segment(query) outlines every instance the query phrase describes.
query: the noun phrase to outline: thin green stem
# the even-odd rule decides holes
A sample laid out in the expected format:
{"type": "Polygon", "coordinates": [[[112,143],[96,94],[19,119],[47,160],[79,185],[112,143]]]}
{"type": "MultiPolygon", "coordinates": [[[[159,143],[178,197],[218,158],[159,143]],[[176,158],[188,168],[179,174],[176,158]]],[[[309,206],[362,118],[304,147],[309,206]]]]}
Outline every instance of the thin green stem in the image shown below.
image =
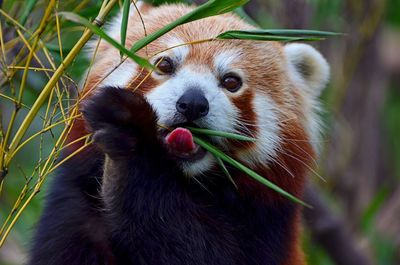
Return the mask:
{"type": "MultiPolygon", "coordinates": [[[[40,108],[43,104],[55,85],[61,77],[64,72],[65,68],[69,66],[93,34],[93,31],[86,30],[80,39],[75,45],[70,52],[66,57],[63,62],[57,69],[54,73],[52,77],[43,89],[29,112],[22,123],[12,141],[9,148],[9,153],[13,153],[18,146],[22,138],[25,134],[40,108]]],[[[109,14],[112,8],[117,4],[118,0],[110,0],[110,1],[99,14],[94,23],[98,25],[102,25],[105,21],[105,17],[109,14]]]]}

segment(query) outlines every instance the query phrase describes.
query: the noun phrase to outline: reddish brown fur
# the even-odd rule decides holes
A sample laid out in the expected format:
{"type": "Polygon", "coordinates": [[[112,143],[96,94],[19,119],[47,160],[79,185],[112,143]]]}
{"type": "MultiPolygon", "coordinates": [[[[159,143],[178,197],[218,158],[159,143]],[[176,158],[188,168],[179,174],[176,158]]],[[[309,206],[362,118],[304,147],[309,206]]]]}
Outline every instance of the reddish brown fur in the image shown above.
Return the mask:
{"type": "MultiPolygon", "coordinates": [[[[277,162],[271,162],[270,164],[260,165],[255,171],[284,190],[301,199],[306,174],[314,156],[313,150],[308,140],[304,131],[299,125],[294,122],[292,122],[291,126],[283,131],[282,138],[285,139],[280,149],[286,153],[280,153],[276,159],[277,162]]],[[[259,200],[265,203],[278,203],[283,200],[288,200],[286,198],[274,191],[273,191],[244,173],[240,173],[236,178],[239,186],[246,188],[240,189],[244,196],[256,197],[259,200]]]]}
{"type": "Polygon", "coordinates": [[[134,90],[137,89],[136,92],[141,94],[143,95],[150,91],[153,88],[160,84],[155,79],[150,76],[147,76],[149,72],[149,71],[145,69],[141,71],[136,78],[135,76],[134,82],[131,82],[130,86],[126,89],[134,90]]]}
{"type": "MultiPolygon", "coordinates": [[[[284,190],[301,199],[308,168],[311,166],[314,156],[314,152],[303,129],[297,124],[293,122],[290,127],[283,130],[282,136],[285,140],[281,148],[286,154],[281,153],[276,159],[279,163],[272,163],[261,168],[255,170],[261,175],[284,190]]],[[[252,197],[267,204],[271,204],[278,206],[284,200],[288,199],[266,187],[244,173],[240,173],[235,177],[235,181],[240,188],[239,191],[244,197],[252,197]]],[[[293,229],[288,240],[291,244],[290,249],[287,254],[287,258],[281,265],[301,265],[305,264],[304,257],[299,240],[300,226],[299,226],[301,211],[300,207],[297,207],[295,220],[293,220],[293,229]]]]}
{"type": "MultiPolygon", "coordinates": [[[[81,118],[75,120],[72,126],[73,126],[70,133],[67,138],[67,143],[71,142],[75,140],[88,134],[88,130],[87,132],[85,121],[81,118]]],[[[77,142],[73,144],[68,147],[72,152],[84,145],[85,141],[85,139],[82,140],[77,142]]]]}
{"type": "Polygon", "coordinates": [[[301,212],[299,208],[296,213],[295,222],[293,222],[293,232],[291,235],[290,241],[294,243],[291,244],[291,248],[287,253],[287,258],[282,263],[282,265],[302,265],[306,264],[303,252],[301,248],[301,244],[299,239],[300,233],[300,227],[298,224],[300,221],[301,212]]]}
{"type": "MultiPolygon", "coordinates": [[[[71,130],[67,137],[67,143],[73,142],[75,140],[88,134],[89,132],[87,128],[87,126],[83,118],[78,118],[73,122],[71,130]]],[[[88,78],[86,86],[83,92],[82,93],[82,99],[90,97],[94,92],[97,84],[102,78],[101,75],[93,74],[88,78]]],[[[70,145],[68,148],[69,152],[73,152],[83,146],[85,142],[85,139],[82,140],[70,145]]],[[[83,153],[79,154],[82,155],[83,153]]]]}

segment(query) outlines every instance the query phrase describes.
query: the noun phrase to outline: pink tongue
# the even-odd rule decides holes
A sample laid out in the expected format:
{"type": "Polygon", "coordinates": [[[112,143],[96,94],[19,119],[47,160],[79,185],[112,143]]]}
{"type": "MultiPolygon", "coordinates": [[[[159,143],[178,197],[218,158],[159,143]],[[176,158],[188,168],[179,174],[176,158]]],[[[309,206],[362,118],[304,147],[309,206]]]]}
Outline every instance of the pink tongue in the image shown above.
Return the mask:
{"type": "Polygon", "coordinates": [[[195,148],[195,144],[194,144],[192,135],[190,131],[184,128],[176,128],[170,133],[166,136],[166,140],[168,144],[170,147],[178,152],[184,153],[188,153],[194,150],[195,148]]]}

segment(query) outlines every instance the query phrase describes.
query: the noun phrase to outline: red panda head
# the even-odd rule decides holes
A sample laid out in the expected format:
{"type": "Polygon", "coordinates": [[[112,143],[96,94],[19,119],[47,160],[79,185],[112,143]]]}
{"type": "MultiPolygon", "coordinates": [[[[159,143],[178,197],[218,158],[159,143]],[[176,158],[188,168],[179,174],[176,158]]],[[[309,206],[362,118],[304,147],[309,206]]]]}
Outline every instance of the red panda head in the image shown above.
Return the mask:
{"type": "MultiPolygon", "coordinates": [[[[237,142],[218,137],[210,137],[211,141],[224,151],[253,169],[269,167],[274,163],[287,165],[290,159],[302,160],[305,165],[311,159],[314,147],[310,143],[318,138],[317,98],[328,79],[329,68],[323,57],[311,46],[304,44],[286,44],[248,40],[216,40],[170,48],[181,44],[214,38],[221,33],[230,30],[251,30],[256,29],[232,13],[204,19],[180,26],[156,40],[138,52],[140,56],[147,57],[154,65],[163,58],[158,71],[153,72],[148,78],[144,79],[149,72],[144,70],[129,59],[121,63],[119,51],[103,40],[98,47],[97,54],[85,90],[93,90],[103,86],[115,86],[132,89],[144,95],[157,113],[159,124],[169,127],[188,123],[201,128],[247,135],[258,139],[258,142],[237,142]],[[188,114],[180,108],[183,98],[198,106],[197,112],[188,114]]],[[[158,7],[152,7],[146,4],[139,4],[145,28],[134,6],[132,7],[128,27],[126,46],[130,47],[137,41],[194,9],[183,5],[169,5],[158,7]]],[[[216,163],[212,155],[206,152],[201,158],[182,161],[181,165],[184,172],[190,176],[201,174],[213,167],[216,163]]],[[[108,34],[119,40],[121,15],[108,26],[108,34]]],[[[92,43],[92,55],[97,45],[97,41],[92,43]]]]}

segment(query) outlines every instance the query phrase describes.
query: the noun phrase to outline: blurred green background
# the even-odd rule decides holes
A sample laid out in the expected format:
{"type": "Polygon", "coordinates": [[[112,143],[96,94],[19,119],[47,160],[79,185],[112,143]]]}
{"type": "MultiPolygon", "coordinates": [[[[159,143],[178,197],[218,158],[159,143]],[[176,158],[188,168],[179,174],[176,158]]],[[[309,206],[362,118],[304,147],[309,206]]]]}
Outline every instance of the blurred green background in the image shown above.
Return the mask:
{"type": "MultiPolygon", "coordinates": [[[[318,166],[318,173],[328,180],[325,184],[315,176],[310,176],[310,188],[315,194],[310,199],[312,205],[317,198],[322,208],[305,214],[303,239],[305,251],[309,264],[350,264],[347,256],[351,255],[364,264],[400,264],[400,73],[400,0],[253,0],[243,8],[247,14],[264,28],[311,29],[342,32],[347,34],[311,44],[324,54],[331,66],[331,82],[322,95],[323,104],[326,111],[323,115],[325,129],[318,166]],[[333,236],[342,233],[349,247],[347,252],[336,253],[329,244],[335,242],[333,236]]],[[[22,264],[25,259],[34,225],[40,216],[43,198],[52,179],[52,174],[45,182],[40,192],[21,215],[5,244],[0,250],[0,265],[22,264]]],[[[40,160],[39,152],[40,138],[25,146],[9,169],[0,198],[0,225],[6,219],[22,188],[40,160]]],[[[46,83],[46,76],[40,72],[31,72],[28,77],[27,88],[23,102],[30,107],[46,83]]],[[[66,22],[62,36],[63,47],[66,54],[81,35],[80,31],[74,30],[75,24],[66,22]]],[[[2,2],[2,9],[11,16],[17,19],[21,17],[28,1],[8,0],[2,2]]],[[[25,27],[35,29],[43,14],[47,1],[39,1],[27,19],[25,27]]],[[[80,55],[72,67],[68,67],[68,74],[77,83],[90,62],[80,55]]],[[[95,18],[102,1],[88,0],[79,14],[88,18],[95,18]]],[[[14,107],[10,101],[0,98],[3,125],[7,125],[14,107]]],[[[3,34],[10,39],[15,37],[13,26],[6,22],[5,17],[0,15],[3,34]]],[[[83,1],[67,0],[59,2],[58,11],[70,11],[83,1]]],[[[57,39],[52,39],[48,48],[55,47],[52,55],[56,64],[60,63],[57,39]]],[[[32,135],[43,127],[38,117],[27,133],[32,135]]],[[[10,86],[2,82],[1,93],[11,95],[10,86]]],[[[21,122],[27,110],[21,110],[17,118],[17,125],[21,122]]],[[[54,140],[51,135],[45,134],[43,143],[54,140]]],[[[43,144],[43,154],[48,154],[50,147],[43,144]]],[[[22,75],[21,70],[16,77],[16,86],[22,75]]],[[[205,1],[193,1],[199,4],[205,1]]],[[[53,134],[60,133],[54,129],[53,134]]]]}

